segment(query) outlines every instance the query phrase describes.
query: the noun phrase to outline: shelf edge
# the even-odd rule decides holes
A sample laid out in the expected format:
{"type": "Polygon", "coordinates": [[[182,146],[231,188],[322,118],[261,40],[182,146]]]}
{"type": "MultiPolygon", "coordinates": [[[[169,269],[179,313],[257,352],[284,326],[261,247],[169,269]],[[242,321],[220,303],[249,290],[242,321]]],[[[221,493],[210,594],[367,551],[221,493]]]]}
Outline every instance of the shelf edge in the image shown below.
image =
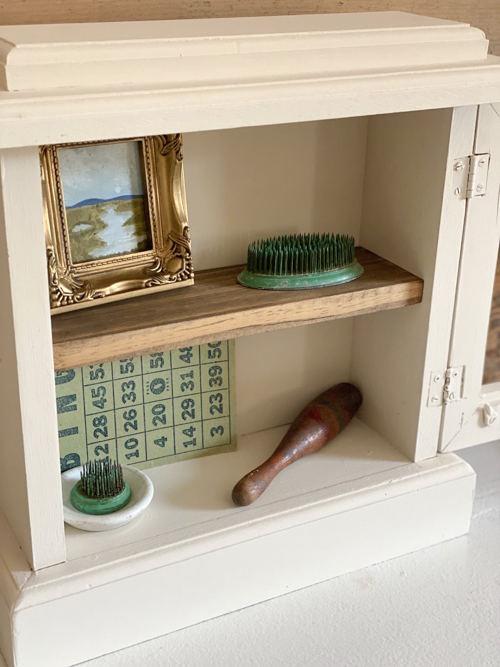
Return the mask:
{"type": "Polygon", "coordinates": [[[147,330],[142,329],[98,336],[92,342],[79,340],[53,344],[55,371],[87,365],[91,363],[101,363],[131,356],[138,356],[160,350],[175,349],[188,345],[195,345],[216,340],[223,340],[292,327],[323,322],[387,310],[391,310],[421,303],[423,291],[423,282],[416,277],[415,281],[384,288],[384,301],[367,305],[365,296],[369,291],[359,293],[359,305],[348,310],[325,313],[329,307],[333,307],[338,297],[322,297],[302,304],[292,303],[277,307],[282,311],[276,320],[276,308],[271,307],[255,308],[221,316],[200,318],[195,324],[191,321],[154,327],[147,330]],[[236,326],[236,320],[240,317],[254,317],[256,322],[248,326],[236,326]],[[393,292],[398,292],[398,299],[391,302],[390,297],[393,292]],[[267,321],[274,316],[274,321],[267,321]]]}

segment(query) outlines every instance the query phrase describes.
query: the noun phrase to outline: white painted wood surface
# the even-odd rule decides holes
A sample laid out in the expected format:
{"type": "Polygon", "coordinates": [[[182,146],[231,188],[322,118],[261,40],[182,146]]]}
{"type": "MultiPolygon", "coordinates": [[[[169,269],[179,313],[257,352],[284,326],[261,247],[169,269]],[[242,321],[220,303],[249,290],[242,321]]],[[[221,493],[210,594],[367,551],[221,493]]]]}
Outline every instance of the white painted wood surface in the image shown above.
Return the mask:
{"type": "Polygon", "coordinates": [[[500,199],[500,104],[481,106],[479,114],[474,150],[476,154],[491,154],[486,195],[469,199],[463,244],[455,315],[449,360],[449,367],[465,366],[463,386],[463,399],[445,406],[440,451],[451,451],[500,438],[500,416],[492,426],[485,423],[484,405],[489,402],[496,411],[500,411],[500,401],[493,385],[490,391],[488,385],[482,386],[483,371],[493,287],[497,262],[500,233],[498,208],[500,199]]]}
{"type": "Polygon", "coordinates": [[[486,42],[479,31],[460,24],[391,12],[387,13],[173,22],[174,65],[163,66],[153,82],[145,80],[148,73],[157,71],[149,59],[161,48],[162,22],[127,24],[4,27],[3,61],[18,58],[32,58],[29,72],[34,72],[33,61],[48,69],[26,84],[37,89],[0,91],[0,148],[215,129],[294,122],[476,104],[500,97],[500,59],[485,54],[486,42]],[[195,50],[201,45],[220,51],[219,56],[182,56],[182,43],[195,50]],[[217,78],[203,81],[203,68],[198,64],[191,73],[188,64],[198,59],[210,66],[212,57],[217,61],[206,74],[217,78]],[[78,73],[86,71],[81,58],[94,57],[91,80],[85,83],[78,73]],[[332,49],[314,48],[329,38],[341,46],[342,58],[332,49]],[[261,50],[260,61],[256,53],[243,55],[239,39],[261,50]],[[97,85],[96,80],[111,68],[112,85],[97,85]],[[120,72],[136,72],[125,82],[114,70],[117,58],[121,59],[120,72]],[[384,56],[376,57],[376,44],[388,42],[384,56]],[[77,49],[86,53],[75,61],[66,54],[77,49]],[[65,72],[50,72],[50,61],[56,62],[65,72]],[[249,62],[235,67],[234,58],[250,58],[249,62]],[[177,71],[183,75],[177,82],[167,79],[177,71]],[[62,80],[72,85],[64,88],[57,87],[62,80]],[[299,60],[295,54],[301,43],[303,47],[299,60]],[[134,30],[138,39],[129,39],[134,30]]]}
{"type": "Polygon", "coordinates": [[[161,82],[171,87],[186,86],[241,84],[267,80],[322,77],[351,72],[365,72],[385,68],[421,68],[427,66],[462,64],[486,59],[488,42],[481,31],[464,24],[396,12],[265,17],[205,20],[140,22],[74,25],[8,26],[0,27],[0,73],[5,91],[38,90],[71,87],[99,87],[122,84],[140,85],[161,82]]]}
{"type": "Polygon", "coordinates": [[[2,310],[0,321],[0,337],[2,344],[0,371],[0,506],[15,533],[24,552],[33,567],[40,568],[65,560],[65,547],[60,490],[59,459],[57,448],[57,423],[50,321],[39,158],[37,148],[0,151],[1,186],[0,201],[0,283],[2,310]]]}
{"type": "Polygon", "coordinates": [[[14,660],[12,644],[13,638],[13,611],[19,598],[20,592],[32,575],[30,565],[20,549],[19,543],[2,512],[0,511],[0,640],[0,650],[9,667],[14,664],[14,660]]]}
{"type": "Polygon", "coordinates": [[[273,84],[247,84],[213,88],[204,87],[173,91],[163,88],[120,86],[104,92],[96,88],[76,89],[69,88],[32,94],[28,92],[0,92],[0,148],[78,141],[122,138],[168,133],[197,131],[350,117],[487,103],[494,99],[500,99],[500,58],[489,56],[483,65],[468,64],[461,68],[443,67],[420,72],[382,71],[372,76],[335,77],[273,84]]]}
{"type": "Polygon", "coordinates": [[[151,472],[157,491],[149,509],[137,523],[135,532],[130,525],[111,534],[97,533],[85,536],[68,527],[69,562],[31,575],[21,588],[13,609],[14,649],[17,667],[65,666],[286,592],[465,533],[470,515],[475,476],[471,468],[452,453],[417,464],[410,462],[357,419],[340,437],[315,456],[307,457],[282,473],[256,504],[247,508],[232,508],[229,494],[232,481],[271,452],[285,428],[275,429],[246,437],[239,452],[190,461],[151,472]],[[93,641],[62,641],[76,632],[93,641]],[[112,603],[113,623],[106,623],[112,603]]]}
{"type": "Polygon", "coordinates": [[[431,370],[446,368],[465,209],[465,202],[453,196],[451,185],[454,158],[459,154],[468,154],[472,149],[477,111],[475,107],[464,107],[459,109],[370,118],[368,135],[365,184],[360,241],[363,246],[406,268],[424,279],[424,298],[417,307],[396,312],[378,313],[355,319],[351,368],[351,377],[366,397],[361,413],[364,420],[410,458],[418,460],[434,456],[437,450],[442,407],[427,408],[428,380],[431,370]]]}

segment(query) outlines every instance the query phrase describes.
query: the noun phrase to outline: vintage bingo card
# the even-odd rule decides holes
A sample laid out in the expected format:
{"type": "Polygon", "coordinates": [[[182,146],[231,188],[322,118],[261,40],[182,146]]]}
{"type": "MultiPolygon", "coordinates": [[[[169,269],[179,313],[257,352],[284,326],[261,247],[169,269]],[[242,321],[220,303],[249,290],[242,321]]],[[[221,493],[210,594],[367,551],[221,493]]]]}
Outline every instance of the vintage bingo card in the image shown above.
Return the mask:
{"type": "Polygon", "coordinates": [[[80,465],[89,459],[115,458],[121,463],[144,469],[194,457],[230,451],[236,448],[234,360],[234,341],[221,341],[68,370],[55,372],[61,466],[62,471],[80,465]]]}

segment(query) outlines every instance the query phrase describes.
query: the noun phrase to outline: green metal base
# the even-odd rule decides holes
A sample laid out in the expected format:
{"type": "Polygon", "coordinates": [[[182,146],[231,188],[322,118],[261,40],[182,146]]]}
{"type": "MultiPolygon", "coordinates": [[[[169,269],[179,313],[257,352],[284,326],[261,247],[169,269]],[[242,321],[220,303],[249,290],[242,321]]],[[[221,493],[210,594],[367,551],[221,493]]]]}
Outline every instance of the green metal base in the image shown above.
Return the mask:
{"type": "Polygon", "coordinates": [[[71,489],[70,499],[73,506],[78,510],[86,514],[99,515],[108,514],[119,510],[128,504],[131,496],[131,492],[129,484],[125,481],[125,488],[121,493],[114,497],[96,498],[91,498],[85,495],[81,491],[81,483],[80,481],[71,489]]]}
{"type": "Polygon", "coordinates": [[[329,286],[353,281],[362,275],[364,271],[360,264],[355,260],[353,263],[341,268],[319,273],[313,273],[302,275],[270,275],[251,273],[246,269],[239,275],[237,279],[239,283],[247,287],[258,289],[279,290],[291,290],[310,289],[329,286]]]}

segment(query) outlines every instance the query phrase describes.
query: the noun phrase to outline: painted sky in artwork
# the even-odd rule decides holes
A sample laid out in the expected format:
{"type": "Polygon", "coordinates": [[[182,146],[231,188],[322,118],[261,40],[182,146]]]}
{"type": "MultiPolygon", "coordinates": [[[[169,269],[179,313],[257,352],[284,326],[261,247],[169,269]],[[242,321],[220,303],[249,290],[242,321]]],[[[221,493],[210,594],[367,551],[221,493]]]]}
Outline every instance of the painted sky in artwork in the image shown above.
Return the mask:
{"type": "Polygon", "coordinates": [[[65,207],[71,207],[82,201],[93,198],[106,200],[127,195],[144,195],[141,167],[141,150],[139,142],[124,142],[122,143],[98,145],[64,149],[58,151],[61,178],[65,203],[65,207]]]}

